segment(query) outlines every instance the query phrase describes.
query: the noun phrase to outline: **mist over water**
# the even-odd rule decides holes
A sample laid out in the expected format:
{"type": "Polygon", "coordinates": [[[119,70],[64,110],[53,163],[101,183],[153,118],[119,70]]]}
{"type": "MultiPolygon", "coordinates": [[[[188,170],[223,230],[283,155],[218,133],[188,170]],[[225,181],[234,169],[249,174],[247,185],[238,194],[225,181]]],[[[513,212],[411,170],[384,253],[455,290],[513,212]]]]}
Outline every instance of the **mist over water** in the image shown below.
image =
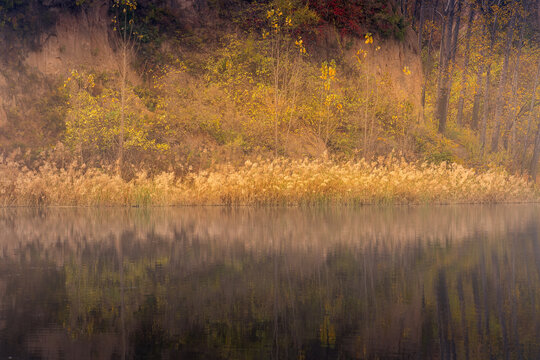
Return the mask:
{"type": "Polygon", "coordinates": [[[0,210],[0,357],[58,359],[164,358],[257,359],[435,358],[445,359],[540,358],[540,335],[540,206],[532,205],[467,206],[325,208],[315,209],[194,207],[139,209],[115,208],[94,209],[66,208],[37,209],[21,208],[0,210]]]}

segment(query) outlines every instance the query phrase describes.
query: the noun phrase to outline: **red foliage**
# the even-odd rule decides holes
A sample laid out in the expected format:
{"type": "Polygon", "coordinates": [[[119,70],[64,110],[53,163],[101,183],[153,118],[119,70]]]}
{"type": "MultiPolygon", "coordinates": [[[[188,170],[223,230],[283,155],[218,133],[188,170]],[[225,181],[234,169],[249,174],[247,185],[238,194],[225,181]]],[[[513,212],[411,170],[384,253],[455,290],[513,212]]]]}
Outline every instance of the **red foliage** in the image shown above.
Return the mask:
{"type": "Polygon", "coordinates": [[[396,12],[395,7],[392,1],[384,0],[308,0],[310,7],[320,16],[322,24],[330,24],[335,26],[339,30],[341,35],[354,35],[361,36],[367,32],[380,33],[384,36],[390,36],[395,30],[399,31],[402,25],[396,12]]]}

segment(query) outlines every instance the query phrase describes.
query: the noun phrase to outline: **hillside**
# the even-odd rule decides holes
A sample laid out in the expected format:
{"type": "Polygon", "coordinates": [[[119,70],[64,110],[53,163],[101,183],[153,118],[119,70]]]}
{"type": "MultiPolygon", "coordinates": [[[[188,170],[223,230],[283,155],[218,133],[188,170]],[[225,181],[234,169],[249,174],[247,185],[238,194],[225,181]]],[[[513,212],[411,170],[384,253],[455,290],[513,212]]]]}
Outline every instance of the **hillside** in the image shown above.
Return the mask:
{"type": "Polygon", "coordinates": [[[238,165],[277,157],[295,159],[368,160],[398,152],[409,163],[417,161],[433,164],[454,162],[481,170],[503,168],[510,172],[535,178],[540,148],[540,137],[537,100],[539,46],[538,37],[539,1],[484,2],[423,0],[414,1],[234,0],[128,0],[47,0],[5,1],[0,1],[0,42],[5,50],[0,56],[0,151],[5,162],[36,169],[45,164],[60,169],[82,166],[120,175],[129,181],[141,170],[151,175],[166,171],[179,176],[225,164],[238,165]]]}
{"type": "MultiPolygon", "coordinates": [[[[412,29],[404,29],[403,39],[374,35],[374,44],[366,44],[363,38],[350,35],[343,36],[333,26],[316,23],[295,25],[295,30],[283,29],[283,36],[291,37],[292,45],[303,35],[306,54],[297,53],[283,40],[283,49],[289,52],[280,82],[279,129],[277,150],[273,135],[271,113],[275,108],[264,96],[272,97],[274,83],[271,79],[272,65],[260,28],[251,28],[244,16],[249,10],[251,18],[258,18],[269,4],[239,3],[234,11],[226,6],[179,1],[149,7],[142,3],[133,13],[135,23],[141,24],[137,30],[146,32],[134,44],[134,53],[130,55],[127,82],[131,106],[146,117],[145,122],[155,122],[164,117],[174,118],[175,135],[151,137],[147,132],[145,141],[166,144],[174,157],[189,162],[204,150],[209,151],[220,161],[252,154],[263,155],[277,151],[281,155],[299,157],[306,156],[319,157],[325,152],[349,155],[359,151],[367,155],[384,154],[395,148],[414,154],[414,146],[401,144],[400,132],[412,130],[398,124],[390,125],[393,116],[403,115],[410,124],[418,122],[422,77],[420,52],[412,29]],[[321,63],[335,61],[336,74],[327,95],[319,78],[321,63]],[[361,147],[362,135],[358,133],[367,112],[371,113],[368,126],[372,127],[369,151],[361,147]],[[249,92],[252,108],[246,108],[246,99],[237,99],[242,92],[249,92]],[[388,136],[378,136],[379,123],[387,127],[388,136]],[[329,110],[325,103],[327,96],[334,98],[329,110]],[[186,91],[180,96],[173,96],[181,88],[186,91]],[[185,111],[173,111],[170,107],[183,108],[185,111]],[[404,67],[410,69],[410,75],[403,72],[404,67]]],[[[5,53],[0,80],[1,108],[1,145],[5,153],[20,146],[23,151],[49,148],[61,142],[68,146],[66,120],[71,109],[67,102],[87,91],[93,97],[108,91],[113,98],[119,90],[120,60],[118,34],[110,26],[115,14],[107,1],[93,1],[72,10],[59,6],[48,11],[54,14],[54,22],[46,26],[26,46],[16,33],[4,36],[4,43],[17,44],[18,60],[5,53]],[[74,70],[82,77],[93,76],[95,85],[92,89],[61,88],[74,70]]],[[[112,151],[114,146],[108,148],[88,150],[88,158],[112,151]]]]}

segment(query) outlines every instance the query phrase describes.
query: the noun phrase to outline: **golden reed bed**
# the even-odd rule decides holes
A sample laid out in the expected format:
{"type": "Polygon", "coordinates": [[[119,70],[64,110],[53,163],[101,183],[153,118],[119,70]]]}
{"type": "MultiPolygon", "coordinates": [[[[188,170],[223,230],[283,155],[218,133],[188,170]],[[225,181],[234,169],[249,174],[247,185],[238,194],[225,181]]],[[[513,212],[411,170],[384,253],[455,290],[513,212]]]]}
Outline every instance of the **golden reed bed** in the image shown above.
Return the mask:
{"type": "Polygon", "coordinates": [[[328,160],[294,160],[282,159],[254,162],[246,161],[242,166],[220,165],[211,170],[190,173],[180,178],[171,173],[164,173],[150,178],[142,171],[133,180],[127,181],[104,170],[72,167],[60,170],[46,164],[35,172],[6,161],[0,162],[0,205],[6,206],[63,205],[89,206],[140,205],[311,205],[322,204],[406,204],[429,203],[481,203],[538,201],[539,197],[538,189],[521,177],[513,176],[502,170],[475,171],[456,164],[431,165],[424,163],[412,163],[390,156],[374,161],[337,162],[328,160]]]}

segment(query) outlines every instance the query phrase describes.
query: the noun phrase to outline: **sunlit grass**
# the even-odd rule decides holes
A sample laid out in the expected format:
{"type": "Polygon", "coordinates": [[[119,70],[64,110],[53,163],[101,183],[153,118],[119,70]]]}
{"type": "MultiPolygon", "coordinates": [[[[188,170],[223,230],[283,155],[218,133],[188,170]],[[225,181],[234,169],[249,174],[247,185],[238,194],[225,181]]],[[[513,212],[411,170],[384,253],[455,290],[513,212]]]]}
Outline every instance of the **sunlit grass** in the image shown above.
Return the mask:
{"type": "Polygon", "coordinates": [[[331,204],[386,204],[447,203],[482,203],[535,201],[539,199],[539,191],[523,178],[511,175],[503,170],[476,171],[456,164],[431,165],[426,163],[410,162],[391,156],[370,162],[364,160],[344,162],[325,160],[263,160],[256,162],[247,161],[241,166],[221,165],[209,170],[190,173],[180,178],[171,173],[164,173],[151,177],[142,172],[128,182],[101,169],[87,169],[75,166],[59,170],[50,165],[45,165],[36,171],[29,170],[15,162],[0,161],[0,204],[4,206],[17,205],[76,205],[80,206],[113,205],[304,205],[331,204]]]}

